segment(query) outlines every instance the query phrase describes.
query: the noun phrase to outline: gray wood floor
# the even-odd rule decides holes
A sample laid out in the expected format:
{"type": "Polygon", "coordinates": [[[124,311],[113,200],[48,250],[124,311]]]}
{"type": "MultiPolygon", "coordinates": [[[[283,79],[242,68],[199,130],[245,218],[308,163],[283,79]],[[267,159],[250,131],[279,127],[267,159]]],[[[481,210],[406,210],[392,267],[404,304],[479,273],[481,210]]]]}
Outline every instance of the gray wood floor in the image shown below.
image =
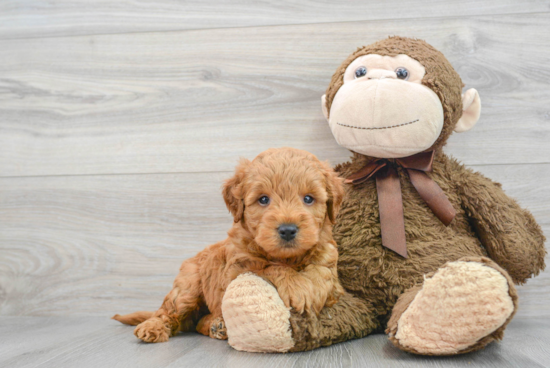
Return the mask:
{"type": "Polygon", "coordinates": [[[0,366],[207,366],[322,366],[450,366],[550,366],[550,271],[519,287],[520,310],[503,342],[477,354],[445,359],[418,358],[394,350],[381,335],[305,354],[271,355],[244,354],[232,350],[224,343],[189,334],[162,345],[138,344],[130,330],[107,319],[113,314],[157,308],[170,287],[182,260],[224,237],[231,223],[218,189],[241,156],[250,158],[270,147],[290,146],[305,149],[334,164],[347,160],[349,152],[337,145],[321,113],[320,99],[337,65],[357,47],[394,34],[422,38],[441,50],[460,73],[465,84],[480,91],[483,108],[480,123],[470,132],[452,136],[445,150],[468,165],[503,184],[504,189],[534,214],[548,236],[550,230],[550,0],[432,1],[425,0],[351,1],[187,1],[152,0],[128,1],[26,0],[0,3],[0,366]]]}
{"type": "Polygon", "coordinates": [[[526,368],[549,367],[548,354],[548,342],[550,338],[550,321],[530,319],[512,321],[502,342],[492,344],[480,352],[450,357],[420,357],[403,352],[393,346],[384,335],[373,335],[362,339],[339,344],[309,352],[282,354],[264,354],[239,352],[229,347],[227,342],[213,339],[194,333],[181,334],[162,344],[144,344],[132,335],[132,327],[121,325],[111,320],[95,317],[0,317],[0,336],[10,336],[0,341],[0,366],[14,368],[32,367],[41,368],[77,367],[81,368],[114,367],[144,368],[185,367],[226,367],[230,368],[257,367],[279,368],[288,367],[318,368],[331,367],[403,367],[411,368],[446,367],[465,367],[526,368]]]}

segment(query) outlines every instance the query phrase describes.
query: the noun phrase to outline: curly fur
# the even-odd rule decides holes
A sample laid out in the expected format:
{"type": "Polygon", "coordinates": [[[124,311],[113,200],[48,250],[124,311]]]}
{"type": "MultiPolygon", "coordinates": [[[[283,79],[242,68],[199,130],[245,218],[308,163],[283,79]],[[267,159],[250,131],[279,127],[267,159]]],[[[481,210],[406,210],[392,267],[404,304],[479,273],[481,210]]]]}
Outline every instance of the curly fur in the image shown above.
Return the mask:
{"type": "Polygon", "coordinates": [[[123,323],[137,325],[134,335],[147,342],[163,342],[182,329],[189,329],[199,319],[197,330],[203,334],[222,339],[227,338],[222,318],[221,303],[228,284],[241,274],[252,272],[264,278],[273,284],[287,307],[293,307],[297,312],[317,315],[325,305],[332,306],[344,291],[338,281],[336,267],[338,255],[336,245],[332,237],[332,223],[338,212],[343,196],[342,181],[327,163],[321,162],[313,155],[297,149],[284,148],[265,151],[251,161],[242,159],[236,170],[235,175],[224,183],[222,193],[227,206],[234,218],[234,224],[228,233],[228,238],[208,247],[196,256],[183,262],[173,287],[158,312],[138,312],[124,316],[117,315],[113,318],[123,323]],[[298,226],[297,237],[290,242],[283,242],[276,229],[283,224],[293,223],[298,226]],[[270,204],[264,207],[257,202],[261,196],[269,196],[270,204]],[[305,195],[310,195],[316,200],[310,206],[302,201],[305,195]]]}

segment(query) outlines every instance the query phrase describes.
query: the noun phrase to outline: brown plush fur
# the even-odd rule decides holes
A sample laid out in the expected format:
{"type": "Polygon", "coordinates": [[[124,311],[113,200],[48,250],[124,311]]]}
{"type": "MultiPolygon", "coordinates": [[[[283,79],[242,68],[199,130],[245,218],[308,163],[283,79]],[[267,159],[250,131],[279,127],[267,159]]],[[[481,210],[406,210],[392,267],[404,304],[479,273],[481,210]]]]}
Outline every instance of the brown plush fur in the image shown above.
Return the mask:
{"type": "Polygon", "coordinates": [[[293,307],[297,312],[317,315],[325,305],[332,306],[344,291],[338,281],[336,268],[338,253],[332,235],[332,222],[338,212],[343,196],[342,182],[328,164],[321,162],[313,155],[297,149],[284,148],[265,151],[252,161],[242,160],[232,178],[227,180],[223,188],[223,196],[228,208],[234,217],[234,224],[228,233],[228,238],[206,248],[195,257],[183,262],[171,292],[166,297],[160,309],[155,312],[138,312],[124,316],[117,315],[112,318],[127,324],[138,325],[134,332],[137,337],[147,342],[162,342],[181,330],[183,325],[187,329],[201,317],[196,329],[203,334],[222,339],[227,338],[222,317],[221,305],[224,293],[229,283],[242,273],[251,272],[263,277],[274,285],[287,307],[293,307]],[[296,223],[298,230],[295,240],[284,242],[276,231],[280,224],[296,223]],[[271,199],[267,206],[259,205],[258,198],[267,196],[271,199]],[[316,199],[312,205],[305,204],[303,199],[307,194],[316,199]]]}
{"type": "MultiPolygon", "coordinates": [[[[465,167],[442,152],[442,148],[461,115],[462,106],[460,95],[462,84],[461,79],[441,53],[423,41],[397,37],[392,37],[366,47],[360,48],[347,59],[335,73],[327,90],[327,106],[329,111],[334,96],[342,84],[342,73],[355,57],[372,53],[391,56],[406,53],[426,67],[426,74],[422,83],[435,91],[442,101],[446,120],[441,135],[430,150],[435,149],[436,155],[430,176],[442,189],[458,214],[448,227],[444,226],[426,205],[412,185],[407,174],[401,167],[397,167],[402,191],[408,258],[404,258],[382,246],[375,179],[371,179],[357,186],[347,185],[345,198],[334,228],[334,237],[339,245],[338,275],[347,293],[334,306],[324,309],[319,317],[292,313],[291,323],[296,344],[292,351],[307,350],[384,330],[399,297],[403,295],[406,306],[422,286],[424,276],[434,272],[448,262],[468,257],[488,257],[501,267],[503,275],[520,284],[544,269],[545,239],[533,216],[505,194],[499,184],[465,167]]],[[[345,178],[360,169],[373,158],[354,153],[351,161],[338,166],[336,170],[345,178]]],[[[503,326],[490,336],[466,351],[471,351],[491,341],[502,337],[503,326]]],[[[404,311],[394,311],[399,315],[404,311]]]]}

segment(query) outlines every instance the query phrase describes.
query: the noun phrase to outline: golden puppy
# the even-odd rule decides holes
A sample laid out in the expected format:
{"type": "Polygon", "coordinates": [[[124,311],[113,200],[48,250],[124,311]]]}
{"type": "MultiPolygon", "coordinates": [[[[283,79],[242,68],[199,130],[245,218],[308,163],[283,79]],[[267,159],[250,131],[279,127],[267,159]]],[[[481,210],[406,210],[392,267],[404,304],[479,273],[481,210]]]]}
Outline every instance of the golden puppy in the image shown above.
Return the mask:
{"type": "Polygon", "coordinates": [[[343,187],[340,179],[327,163],[321,162],[313,155],[305,151],[288,148],[266,150],[251,161],[243,159],[237,167],[235,175],[224,183],[223,194],[226,205],[234,217],[234,223],[228,234],[228,238],[208,247],[193,258],[184,261],[170,293],[166,296],[160,309],[155,312],[138,312],[124,316],[116,315],[113,318],[123,323],[137,325],[134,334],[145,342],[163,342],[179,331],[191,328],[201,316],[196,328],[200,333],[217,338],[226,339],[221,306],[224,293],[229,283],[242,273],[252,272],[273,283],[287,307],[293,307],[299,312],[319,313],[324,306],[334,304],[343,291],[337,277],[337,248],[332,236],[332,226],[343,197],[343,187]]]}

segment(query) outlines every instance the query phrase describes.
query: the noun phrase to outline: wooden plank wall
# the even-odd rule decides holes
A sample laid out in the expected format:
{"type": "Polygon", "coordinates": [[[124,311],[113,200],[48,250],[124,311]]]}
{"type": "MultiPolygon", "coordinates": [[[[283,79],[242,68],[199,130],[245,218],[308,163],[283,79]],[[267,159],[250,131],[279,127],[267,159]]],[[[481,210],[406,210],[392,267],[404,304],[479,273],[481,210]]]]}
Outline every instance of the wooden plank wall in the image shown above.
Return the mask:
{"type": "MultiPolygon", "coordinates": [[[[451,137],[446,151],[504,185],[505,190],[533,212],[547,234],[550,234],[550,1],[359,1],[330,3],[318,1],[198,1],[181,4],[170,1],[96,1],[87,5],[71,0],[56,0],[45,3],[32,0],[0,3],[0,315],[105,315],[142,309],[155,309],[169,289],[181,261],[209,244],[223,238],[231,222],[218,189],[241,156],[251,158],[268,147],[290,146],[305,149],[334,164],[346,160],[349,154],[335,142],[321,113],[320,99],[336,67],[355,48],[394,34],[425,39],[445,54],[468,86],[479,90],[483,107],[481,121],[473,131],[451,137]]],[[[521,300],[519,316],[550,316],[550,275],[546,272],[520,288],[521,300]]]]}

